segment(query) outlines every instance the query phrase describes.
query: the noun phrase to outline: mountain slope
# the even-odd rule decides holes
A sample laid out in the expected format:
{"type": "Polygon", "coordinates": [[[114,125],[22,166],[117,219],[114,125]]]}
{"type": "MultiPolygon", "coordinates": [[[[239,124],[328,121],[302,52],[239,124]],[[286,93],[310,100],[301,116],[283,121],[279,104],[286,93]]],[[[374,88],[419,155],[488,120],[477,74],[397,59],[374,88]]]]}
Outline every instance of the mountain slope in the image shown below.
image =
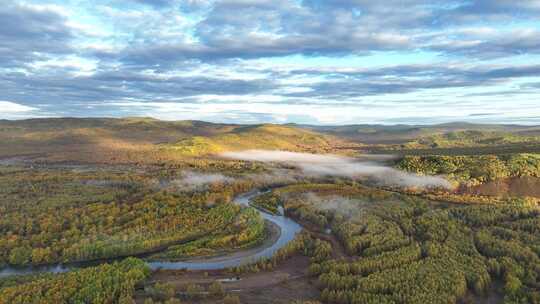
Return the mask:
{"type": "Polygon", "coordinates": [[[104,118],[51,118],[49,119],[34,119],[18,121],[0,121],[0,143],[0,158],[19,156],[29,156],[45,161],[69,162],[142,163],[159,163],[191,157],[205,156],[222,152],[249,149],[275,149],[297,151],[328,152],[341,141],[332,136],[291,126],[266,124],[256,125],[217,124],[199,121],[162,121],[150,118],[126,118],[122,119],[104,118]]]}
{"type": "Polygon", "coordinates": [[[472,131],[491,132],[511,134],[522,136],[540,136],[540,126],[501,125],[487,124],[476,124],[457,122],[451,123],[435,125],[356,125],[334,126],[300,126],[307,129],[344,138],[358,142],[369,144],[402,144],[410,142],[422,137],[434,136],[448,133],[472,131]]]}
{"type": "Polygon", "coordinates": [[[227,133],[209,137],[195,136],[181,140],[171,145],[165,145],[164,148],[168,149],[172,149],[186,155],[198,155],[213,154],[228,151],[233,151],[251,149],[287,150],[294,151],[328,152],[338,142],[335,138],[310,131],[288,126],[265,124],[267,125],[260,125],[239,127],[227,133]]]}

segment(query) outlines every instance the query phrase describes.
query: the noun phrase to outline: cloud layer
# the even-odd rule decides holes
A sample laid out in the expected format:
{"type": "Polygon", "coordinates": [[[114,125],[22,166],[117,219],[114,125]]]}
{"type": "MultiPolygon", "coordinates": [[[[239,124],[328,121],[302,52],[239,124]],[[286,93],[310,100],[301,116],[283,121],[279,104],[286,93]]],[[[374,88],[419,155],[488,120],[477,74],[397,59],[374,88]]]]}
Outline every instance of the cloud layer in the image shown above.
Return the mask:
{"type": "MultiPolygon", "coordinates": [[[[118,116],[139,115],[170,119],[200,119],[231,122],[293,122],[322,124],[349,123],[433,123],[460,120],[480,122],[540,123],[539,97],[540,63],[540,6],[536,0],[511,1],[503,0],[454,1],[394,0],[380,2],[363,0],[276,0],[124,0],[81,2],[62,0],[7,0],[0,9],[0,99],[37,109],[19,117],[48,116],[118,116]]],[[[9,118],[6,113],[0,112],[0,118],[9,118]]]]}
{"type": "Polygon", "coordinates": [[[360,161],[350,158],[333,155],[322,155],[281,151],[255,150],[249,150],[237,152],[228,152],[221,154],[222,157],[249,161],[253,161],[281,163],[291,164],[301,169],[305,174],[315,176],[333,176],[353,178],[366,178],[388,186],[395,186],[421,188],[439,187],[451,189],[451,185],[448,181],[441,177],[429,176],[421,176],[400,171],[375,162],[360,161]]]}

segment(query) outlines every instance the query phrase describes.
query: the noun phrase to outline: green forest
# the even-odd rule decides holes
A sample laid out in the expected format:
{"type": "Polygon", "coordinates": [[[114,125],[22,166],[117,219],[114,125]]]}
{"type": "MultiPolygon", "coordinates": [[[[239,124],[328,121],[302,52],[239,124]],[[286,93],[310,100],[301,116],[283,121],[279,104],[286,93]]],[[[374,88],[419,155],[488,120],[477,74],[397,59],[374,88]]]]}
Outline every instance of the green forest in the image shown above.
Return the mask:
{"type": "Polygon", "coordinates": [[[136,285],[149,276],[150,271],[143,261],[129,257],[121,262],[97,266],[69,272],[64,274],[37,276],[7,280],[0,280],[0,303],[5,304],[71,303],[133,303],[132,298],[136,285]]]}
{"type": "MultiPolygon", "coordinates": [[[[267,125],[248,126],[187,122],[168,122],[134,119],[63,119],[31,123],[0,122],[0,137],[13,148],[0,148],[0,176],[0,271],[32,270],[40,266],[66,265],[70,271],[63,273],[42,273],[0,276],[0,303],[145,303],[306,303],[355,304],[382,303],[504,303],[511,304],[540,303],[540,196],[534,190],[540,186],[540,153],[508,152],[503,147],[527,148],[538,143],[538,132],[507,127],[464,130],[459,126],[417,127],[404,130],[380,127],[323,127],[267,125]],[[399,173],[402,178],[433,176],[448,180],[454,188],[410,188],[378,183],[372,179],[341,174],[307,172],[295,162],[244,161],[222,158],[219,152],[260,149],[347,156],[341,164],[362,165],[364,161],[399,173]],[[240,266],[213,269],[172,269],[152,268],[155,262],[222,260],[233,257],[244,259],[240,266]],[[268,258],[253,261],[250,256],[273,245],[283,234],[269,216],[284,217],[302,227],[299,232],[268,258]],[[502,187],[503,195],[480,191],[485,187],[502,187]],[[375,151],[392,152],[391,157],[364,155],[375,151]],[[253,198],[242,206],[236,200],[246,194],[253,198]],[[7,155],[15,147],[23,152],[17,156],[7,155]],[[364,144],[359,138],[380,142],[364,144]],[[478,148],[482,153],[468,153],[478,148]]],[[[303,166],[327,164],[314,161],[303,166]]]]}
{"type": "Polygon", "coordinates": [[[329,303],[454,303],[458,300],[471,301],[474,297],[488,294],[496,281],[504,285],[504,303],[540,303],[540,267],[539,208],[516,203],[509,205],[454,206],[446,204],[434,204],[421,199],[378,190],[370,190],[363,187],[309,184],[278,189],[287,213],[291,213],[322,228],[330,227],[345,248],[348,258],[312,263],[309,272],[317,276],[322,300],[329,303]],[[328,212],[313,204],[313,200],[306,199],[306,193],[314,193],[322,197],[337,194],[349,198],[357,207],[354,212],[348,212],[344,215],[334,211],[328,212]]]}
{"type": "Polygon", "coordinates": [[[540,136],[515,134],[509,132],[493,131],[465,130],[467,131],[456,131],[431,135],[430,135],[407,143],[401,146],[406,149],[433,148],[445,148],[468,147],[495,146],[499,145],[537,143],[540,141],[540,136]]]}
{"type": "Polygon", "coordinates": [[[137,255],[170,249],[166,255],[178,254],[193,255],[198,246],[207,251],[254,245],[263,237],[264,224],[257,214],[228,203],[235,194],[245,189],[249,185],[239,184],[201,192],[170,192],[153,189],[148,183],[149,178],[132,173],[91,172],[79,173],[54,170],[22,170],[18,171],[2,171],[0,175],[0,211],[3,215],[0,219],[0,264],[16,266],[79,262],[137,255]],[[193,244],[196,239],[199,245],[193,244]]]}
{"type": "Polygon", "coordinates": [[[483,183],[500,179],[529,176],[534,177],[540,177],[540,154],[508,154],[506,155],[459,156],[431,155],[433,156],[405,156],[397,162],[396,167],[406,171],[427,175],[443,175],[459,183],[465,183],[470,185],[483,183]]]}

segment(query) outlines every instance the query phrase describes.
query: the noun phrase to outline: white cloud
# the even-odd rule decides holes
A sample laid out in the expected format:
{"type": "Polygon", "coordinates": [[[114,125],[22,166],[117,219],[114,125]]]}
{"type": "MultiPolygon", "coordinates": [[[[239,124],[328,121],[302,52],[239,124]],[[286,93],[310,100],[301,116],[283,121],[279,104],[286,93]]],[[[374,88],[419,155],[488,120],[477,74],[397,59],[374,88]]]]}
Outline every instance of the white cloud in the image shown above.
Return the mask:
{"type": "Polygon", "coordinates": [[[59,68],[69,70],[73,76],[90,75],[96,70],[97,66],[97,60],[91,60],[86,58],[73,55],[69,55],[50,59],[45,61],[36,61],[28,65],[33,68],[40,71],[41,73],[45,70],[49,70],[54,71],[59,68]]]}
{"type": "Polygon", "coordinates": [[[381,98],[365,98],[351,102],[344,102],[338,103],[313,99],[298,103],[298,99],[285,99],[281,102],[270,100],[266,103],[263,97],[253,97],[252,102],[248,99],[240,98],[234,101],[225,96],[218,96],[214,99],[207,95],[195,101],[160,102],[122,101],[99,105],[103,107],[115,106],[132,115],[151,116],[159,119],[172,120],[200,119],[215,122],[258,123],[262,121],[278,123],[292,122],[301,123],[312,123],[325,125],[344,124],[394,124],[398,123],[421,124],[443,123],[463,120],[480,123],[507,123],[538,124],[540,120],[540,113],[537,106],[537,100],[533,98],[529,101],[525,100],[518,103],[509,103],[507,99],[497,100],[492,97],[485,99],[476,96],[477,101],[445,102],[432,101],[434,97],[428,95],[427,97],[418,96],[419,100],[398,102],[381,98]]]}
{"type": "Polygon", "coordinates": [[[534,64],[540,60],[540,33],[536,22],[540,13],[538,1],[471,1],[449,5],[425,5],[425,1],[411,0],[393,10],[382,2],[358,1],[228,0],[154,0],[108,1],[98,4],[88,1],[59,1],[21,0],[8,2],[2,11],[0,49],[0,98],[32,104],[41,103],[39,110],[10,106],[10,110],[0,111],[0,118],[29,116],[46,110],[56,116],[151,116],[167,120],[196,119],[224,122],[258,123],[263,122],[290,122],[320,124],[395,123],[429,124],[453,121],[522,123],[531,124],[540,122],[538,79],[540,67],[534,64]],[[510,24],[500,20],[513,20],[510,24]]]}
{"type": "Polygon", "coordinates": [[[24,105],[8,101],[0,101],[0,119],[24,119],[32,117],[36,117],[41,116],[37,114],[38,109],[37,108],[24,105]]]}
{"type": "Polygon", "coordinates": [[[17,113],[27,112],[32,111],[37,109],[35,108],[16,103],[7,101],[0,101],[0,109],[1,109],[0,113],[12,114],[17,113]]]}
{"type": "Polygon", "coordinates": [[[67,17],[71,15],[71,13],[69,9],[65,6],[58,5],[52,4],[37,4],[23,3],[18,4],[22,7],[41,12],[53,12],[64,17],[67,17]]]}

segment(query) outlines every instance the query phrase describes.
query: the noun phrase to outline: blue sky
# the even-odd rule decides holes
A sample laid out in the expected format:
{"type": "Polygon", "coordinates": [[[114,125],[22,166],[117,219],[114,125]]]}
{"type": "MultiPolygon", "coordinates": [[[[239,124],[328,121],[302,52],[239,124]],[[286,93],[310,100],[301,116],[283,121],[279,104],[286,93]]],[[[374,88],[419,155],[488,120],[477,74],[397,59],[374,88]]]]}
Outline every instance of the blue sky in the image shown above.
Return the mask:
{"type": "Polygon", "coordinates": [[[380,1],[362,0],[224,0],[220,1],[202,0],[4,0],[0,12],[0,119],[20,119],[34,117],[102,117],[147,116],[170,120],[193,119],[221,122],[257,123],[261,122],[325,124],[428,124],[455,121],[496,123],[540,124],[540,0],[484,0],[475,1],[421,0],[380,1]]]}

